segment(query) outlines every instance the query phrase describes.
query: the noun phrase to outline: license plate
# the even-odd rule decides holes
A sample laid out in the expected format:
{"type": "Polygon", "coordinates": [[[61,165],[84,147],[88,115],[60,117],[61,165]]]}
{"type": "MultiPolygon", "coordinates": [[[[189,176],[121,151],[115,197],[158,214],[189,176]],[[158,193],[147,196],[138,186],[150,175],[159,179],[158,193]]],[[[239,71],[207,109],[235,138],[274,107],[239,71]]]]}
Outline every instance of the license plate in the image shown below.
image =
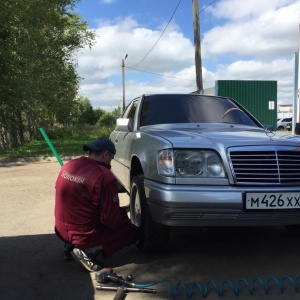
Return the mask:
{"type": "Polygon", "coordinates": [[[262,209],[266,210],[279,209],[300,209],[300,192],[291,192],[289,193],[246,193],[245,198],[245,208],[250,210],[251,209],[262,209]]]}

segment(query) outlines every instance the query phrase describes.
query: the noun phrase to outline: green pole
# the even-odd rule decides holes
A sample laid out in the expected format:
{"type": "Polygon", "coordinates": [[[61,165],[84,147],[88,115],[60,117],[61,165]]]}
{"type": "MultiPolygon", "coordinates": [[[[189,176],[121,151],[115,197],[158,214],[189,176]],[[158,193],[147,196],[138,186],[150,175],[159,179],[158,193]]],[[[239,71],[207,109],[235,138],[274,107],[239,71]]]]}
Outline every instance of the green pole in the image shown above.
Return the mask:
{"type": "Polygon", "coordinates": [[[39,127],[39,129],[41,133],[45,139],[50,148],[55,156],[61,167],[63,164],[63,163],[55,148],[54,147],[46,133],[42,127],[39,127]]]}

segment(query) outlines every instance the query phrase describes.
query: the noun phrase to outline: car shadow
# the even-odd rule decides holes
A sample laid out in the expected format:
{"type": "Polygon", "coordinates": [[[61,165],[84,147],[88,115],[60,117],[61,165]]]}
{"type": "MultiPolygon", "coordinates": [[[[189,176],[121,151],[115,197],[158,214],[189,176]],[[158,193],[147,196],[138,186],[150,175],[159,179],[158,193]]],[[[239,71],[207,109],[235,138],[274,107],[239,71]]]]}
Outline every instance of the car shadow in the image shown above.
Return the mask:
{"type": "Polygon", "coordinates": [[[233,299],[235,288],[243,299],[254,299],[250,292],[250,287],[255,281],[256,299],[294,299],[298,299],[299,293],[295,291],[295,286],[300,289],[300,272],[298,268],[300,261],[299,250],[300,238],[291,234],[282,226],[274,227],[180,227],[172,228],[171,240],[166,248],[154,253],[143,253],[134,247],[124,249],[110,259],[115,271],[122,276],[132,274],[136,283],[152,283],[157,290],[161,299],[172,299],[171,295],[179,299],[200,299],[205,298],[199,289],[200,285],[203,293],[208,286],[209,299],[220,299],[219,293],[222,289],[222,284],[227,281],[224,288],[225,299],[233,299]],[[237,284],[241,279],[246,281],[239,286],[237,284]],[[287,275],[293,282],[283,279],[287,275]],[[285,294],[280,290],[282,286],[285,294]],[[256,278],[262,281],[261,285],[256,278]],[[269,278],[274,278],[269,283],[269,278]],[[268,289],[268,295],[264,289],[268,289]]]}

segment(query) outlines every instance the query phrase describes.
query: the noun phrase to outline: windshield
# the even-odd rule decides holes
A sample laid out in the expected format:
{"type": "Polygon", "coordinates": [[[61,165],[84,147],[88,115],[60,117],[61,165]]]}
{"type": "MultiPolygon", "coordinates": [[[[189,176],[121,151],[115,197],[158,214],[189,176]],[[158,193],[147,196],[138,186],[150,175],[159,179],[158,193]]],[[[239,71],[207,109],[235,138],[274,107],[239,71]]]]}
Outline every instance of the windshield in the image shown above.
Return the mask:
{"type": "Polygon", "coordinates": [[[253,126],[259,125],[250,116],[245,113],[241,107],[237,106],[234,102],[229,99],[195,94],[179,95],[181,94],[162,94],[160,95],[155,95],[145,96],[143,101],[140,122],[140,126],[175,123],[222,123],[239,124],[253,126]]]}

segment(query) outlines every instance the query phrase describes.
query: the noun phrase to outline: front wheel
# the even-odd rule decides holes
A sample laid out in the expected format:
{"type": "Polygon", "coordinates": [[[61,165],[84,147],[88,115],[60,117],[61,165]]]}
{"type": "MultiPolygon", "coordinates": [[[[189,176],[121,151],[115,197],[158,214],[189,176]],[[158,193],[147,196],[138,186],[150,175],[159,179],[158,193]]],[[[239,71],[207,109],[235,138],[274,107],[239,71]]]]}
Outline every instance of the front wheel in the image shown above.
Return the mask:
{"type": "Polygon", "coordinates": [[[141,237],[137,244],[138,248],[144,251],[153,251],[158,250],[166,246],[169,240],[170,234],[170,227],[164,225],[156,222],[152,219],[147,201],[145,194],[144,185],[144,175],[137,175],[132,180],[130,194],[131,219],[132,223],[139,227],[141,235],[141,237]]]}

